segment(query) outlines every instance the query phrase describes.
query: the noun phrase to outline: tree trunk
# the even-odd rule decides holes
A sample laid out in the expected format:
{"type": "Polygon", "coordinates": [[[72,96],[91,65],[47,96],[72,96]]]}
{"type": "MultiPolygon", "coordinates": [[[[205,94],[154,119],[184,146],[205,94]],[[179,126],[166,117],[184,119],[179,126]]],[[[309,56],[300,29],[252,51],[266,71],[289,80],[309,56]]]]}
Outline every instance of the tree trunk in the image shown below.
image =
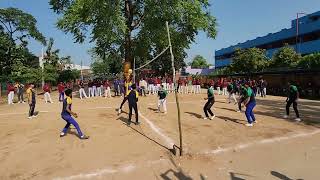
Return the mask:
{"type": "Polygon", "coordinates": [[[124,8],[125,13],[127,29],[125,37],[124,47],[125,55],[124,73],[126,77],[127,81],[130,75],[129,72],[133,64],[133,59],[134,59],[133,55],[132,46],[132,41],[131,37],[132,29],[133,16],[132,5],[132,0],[126,0],[125,3],[125,10],[124,8]]]}

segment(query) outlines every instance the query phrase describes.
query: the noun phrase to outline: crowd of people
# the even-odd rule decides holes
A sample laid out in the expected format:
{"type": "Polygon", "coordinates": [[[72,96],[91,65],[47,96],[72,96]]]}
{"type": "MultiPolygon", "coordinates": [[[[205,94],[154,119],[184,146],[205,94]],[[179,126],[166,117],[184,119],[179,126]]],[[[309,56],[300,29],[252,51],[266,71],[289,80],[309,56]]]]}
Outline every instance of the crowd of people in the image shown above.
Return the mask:
{"type": "MultiPolygon", "coordinates": [[[[135,114],[136,121],[135,124],[139,124],[138,107],[138,96],[156,95],[159,97],[158,104],[158,111],[160,114],[162,106],[163,113],[167,113],[166,101],[168,94],[174,92],[184,94],[197,94],[201,93],[201,87],[205,86],[207,90],[207,95],[206,102],[203,109],[204,113],[204,119],[213,119],[215,116],[211,109],[215,102],[215,95],[222,95],[227,96],[228,103],[234,102],[237,107],[237,112],[242,112],[242,106],[246,106],[245,115],[248,122],[246,125],[251,127],[257,122],[253,111],[256,105],[256,96],[266,97],[267,91],[267,82],[262,78],[258,80],[242,79],[230,79],[224,78],[207,80],[203,83],[200,78],[181,77],[177,82],[177,86],[175,89],[173,80],[169,77],[163,78],[142,78],[135,83],[130,80],[114,79],[113,81],[105,80],[97,80],[99,79],[84,81],[79,80],[76,83],[70,82],[65,83],[61,82],[57,85],[58,95],[58,99],[63,105],[61,116],[67,123],[60,135],[61,137],[65,136],[67,130],[71,124],[75,126],[81,139],[88,139],[89,137],[84,135],[81,131],[79,126],[74,118],[78,115],[71,110],[72,96],[74,90],[78,90],[79,98],[84,99],[94,97],[98,97],[111,98],[111,88],[114,93],[114,97],[118,96],[122,96],[123,100],[118,110],[118,114],[121,114],[123,105],[128,101],[129,107],[129,123],[130,125],[132,115],[135,114]]],[[[17,94],[18,99],[18,103],[25,103],[24,96],[25,88],[27,95],[27,101],[29,105],[29,114],[28,118],[31,119],[36,117],[35,113],[36,99],[37,94],[33,83],[25,85],[17,81],[15,84],[7,83],[8,101],[9,105],[13,104],[14,95],[17,94]]],[[[286,115],[283,117],[288,119],[290,106],[292,105],[296,114],[296,121],[301,121],[298,109],[299,90],[291,81],[288,85],[288,95],[286,107],[286,115]]],[[[45,83],[42,89],[45,103],[53,103],[51,96],[52,87],[49,83],[45,83]]]]}

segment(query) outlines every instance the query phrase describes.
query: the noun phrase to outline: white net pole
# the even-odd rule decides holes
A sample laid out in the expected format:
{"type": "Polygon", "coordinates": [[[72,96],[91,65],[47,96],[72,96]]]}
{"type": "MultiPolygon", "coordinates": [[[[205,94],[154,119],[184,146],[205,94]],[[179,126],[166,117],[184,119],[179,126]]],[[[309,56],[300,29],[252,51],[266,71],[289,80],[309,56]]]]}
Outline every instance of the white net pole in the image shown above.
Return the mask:
{"type": "Polygon", "coordinates": [[[182,156],[183,149],[182,146],[182,134],[181,121],[181,117],[179,101],[178,94],[176,91],[177,85],[176,87],[177,82],[176,79],[176,75],[174,63],[174,56],[173,54],[171,41],[170,34],[169,25],[167,21],[166,24],[166,25],[168,36],[169,45],[171,57],[172,67],[173,73],[174,89],[175,93],[174,91],[175,96],[177,109],[178,113],[178,120],[179,134],[180,150],[180,156],[182,156]]]}

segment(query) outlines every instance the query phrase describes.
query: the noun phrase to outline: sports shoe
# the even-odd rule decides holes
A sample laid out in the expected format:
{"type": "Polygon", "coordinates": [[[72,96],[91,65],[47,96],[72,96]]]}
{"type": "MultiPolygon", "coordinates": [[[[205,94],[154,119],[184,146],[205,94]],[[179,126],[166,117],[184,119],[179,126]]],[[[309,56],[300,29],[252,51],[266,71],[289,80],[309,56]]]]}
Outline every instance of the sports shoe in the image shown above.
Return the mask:
{"type": "Polygon", "coordinates": [[[32,116],[29,116],[28,119],[32,119],[32,116]]]}
{"type": "Polygon", "coordinates": [[[62,137],[66,136],[66,133],[62,132],[60,133],[60,137],[62,137]]]}
{"type": "Polygon", "coordinates": [[[242,111],[238,110],[235,112],[242,113],[240,112],[242,111]]]}
{"type": "Polygon", "coordinates": [[[118,115],[120,115],[122,111],[123,110],[119,108],[118,111],[118,115]]]}
{"type": "Polygon", "coordinates": [[[301,122],[301,119],[300,118],[296,118],[295,121],[300,122],[301,122]]]}
{"type": "Polygon", "coordinates": [[[259,123],[256,121],[256,120],[252,122],[254,123],[259,123]]]}
{"type": "Polygon", "coordinates": [[[215,115],[214,115],[209,119],[212,120],[215,118],[215,115]]]}
{"type": "Polygon", "coordinates": [[[89,136],[83,135],[80,137],[80,139],[85,140],[85,139],[89,139],[89,136]]]}
{"type": "Polygon", "coordinates": [[[38,116],[34,115],[33,114],[32,118],[36,118],[38,116]]]}
{"type": "Polygon", "coordinates": [[[205,120],[208,120],[208,118],[206,117],[202,118],[205,120]]]}
{"type": "Polygon", "coordinates": [[[135,122],[135,125],[140,125],[140,122],[135,122]]]}
{"type": "Polygon", "coordinates": [[[284,115],[283,118],[287,119],[288,117],[288,115],[284,115]]]}
{"type": "Polygon", "coordinates": [[[246,126],[249,127],[253,127],[253,124],[251,123],[247,123],[246,126]]]}

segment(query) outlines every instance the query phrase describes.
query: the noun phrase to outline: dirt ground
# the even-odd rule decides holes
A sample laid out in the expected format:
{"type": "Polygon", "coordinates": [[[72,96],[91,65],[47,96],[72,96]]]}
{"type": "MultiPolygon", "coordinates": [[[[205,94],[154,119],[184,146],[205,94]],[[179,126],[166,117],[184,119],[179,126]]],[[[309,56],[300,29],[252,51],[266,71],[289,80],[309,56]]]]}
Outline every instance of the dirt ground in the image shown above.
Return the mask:
{"type": "Polygon", "coordinates": [[[90,140],[79,140],[73,127],[66,137],[60,138],[59,134],[66,122],[60,118],[61,105],[57,100],[57,94],[53,94],[54,104],[45,104],[42,96],[38,96],[36,109],[39,113],[37,118],[31,120],[27,119],[28,104],[0,105],[0,179],[57,179],[65,180],[90,179],[181,179],[222,179],[240,180],[246,179],[320,179],[319,165],[320,159],[320,101],[300,100],[299,105],[302,121],[298,123],[294,122],[294,114],[291,108],[291,119],[283,119],[285,103],[285,98],[269,96],[265,99],[257,98],[257,105],[255,112],[258,123],[252,128],[244,126],[246,122],[244,114],[236,112],[236,107],[233,103],[227,104],[225,96],[216,96],[216,102],[213,109],[216,115],[214,120],[202,120],[205,94],[197,95],[179,95],[181,108],[184,157],[174,156],[170,151],[173,144],[179,145],[177,114],[175,100],[173,94],[169,94],[168,103],[168,114],[156,113],[157,96],[139,97],[140,125],[127,126],[127,103],[124,108],[125,112],[118,116],[116,110],[122,101],[120,97],[106,99],[99,97],[81,100],[74,96],[73,109],[79,116],[78,121],[83,132],[90,136],[90,140]]]}

